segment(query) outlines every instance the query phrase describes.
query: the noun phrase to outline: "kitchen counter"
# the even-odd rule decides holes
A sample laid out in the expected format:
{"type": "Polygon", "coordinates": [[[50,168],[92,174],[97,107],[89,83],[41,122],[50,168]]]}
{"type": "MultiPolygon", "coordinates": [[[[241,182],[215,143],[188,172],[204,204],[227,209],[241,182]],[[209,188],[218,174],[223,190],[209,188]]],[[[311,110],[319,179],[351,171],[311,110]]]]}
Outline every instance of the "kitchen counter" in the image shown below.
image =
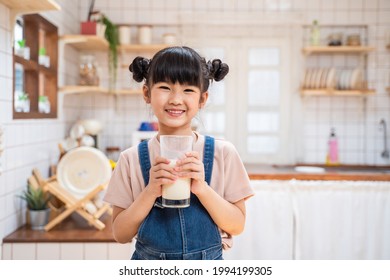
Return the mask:
{"type": "Polygon", "coordinates": [[[298,172],[293,165],[256,165],[246,164],[245,166],[251,180],[290,180],[294,179],[299,180],[322,180],[327,181],[331,180],[366,181],[390,181],[390,166],[377,166],[355,165],[326,166],[324,165],[296,165],[303,167],[317,167],[324,168],[324,172],[298,172]]]}
{"type": "Polygon", "coordinates": [[[105,223],[106,227],[100,231],[94,227],[87,224],[88,223],[76,214],[72,214],[72,215],[52,229],[47,232],[45,231],[33,230],[27,225],[23,226],[3,239],[3,243],[12,243],[35,242],[117,242],[113,239],[111,224],[111,216],[107,215],[101,216],[101,221],[105,223]]]}
{"type": "MultiPolygon", "coordinates": [[[[356,166],[352,165],[332,166],[309,165],[316,167],[321,167],[325,168],[325,172],[313,173],[305,173],[296,171],[295,166],[289,165],[246,165],[247,171],[251,180],[290,180],[294,179],[299,180],[345,181],[390,181],[390,166],[356,166]]],[[[111,217],[107,215],[100,218],[107,226],[101,231],[97,230],[93,227],[89,225],[75,214],[48,232],[32,230],[27,226],[23,226],[3,239],[3,243],[43,242],[115,242],[111,230],[111,217]]]]}

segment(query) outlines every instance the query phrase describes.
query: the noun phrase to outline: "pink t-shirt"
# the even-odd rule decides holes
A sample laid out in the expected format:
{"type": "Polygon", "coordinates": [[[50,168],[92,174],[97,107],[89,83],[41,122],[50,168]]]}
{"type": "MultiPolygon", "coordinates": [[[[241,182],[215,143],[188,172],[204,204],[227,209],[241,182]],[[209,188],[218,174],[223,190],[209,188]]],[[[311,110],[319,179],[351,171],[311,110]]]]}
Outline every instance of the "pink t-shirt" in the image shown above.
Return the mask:
{"type": "MultiPolygon", "coordinates": [[[[210,186],[222,197],[229,202],[234,203],[242,199],[246,199],[255,194],[251,187],[248,175],[236,149],[230,142],[219,139],[215,139],[214,161],[211,182],[210,186]]],[[[138,156],[138,147],[134,146],[120,153],[119,160],[110,180],[104,199],[108,203],[125,209],[129,207],[143,190],[145,186],[138,156]]],[[[160,155],[160,143],[155,135],[148,143],[150,159],[152,165],[155,157],[160,155]]],[[[204,136],[197,133],[197,139],[194,144],[193,150],[199,153],[203,162],[203,152],[205,140],[204,136]]],[[[231,247],[232,237],[221,231],[224,247],[231,247]]]]}

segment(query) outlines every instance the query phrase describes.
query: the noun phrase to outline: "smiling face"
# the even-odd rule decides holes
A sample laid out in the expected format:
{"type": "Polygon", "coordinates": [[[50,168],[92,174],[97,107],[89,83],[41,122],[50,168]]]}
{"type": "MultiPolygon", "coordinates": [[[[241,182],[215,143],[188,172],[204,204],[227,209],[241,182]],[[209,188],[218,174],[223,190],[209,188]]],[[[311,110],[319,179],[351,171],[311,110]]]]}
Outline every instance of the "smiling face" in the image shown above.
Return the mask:
{"type": "Polygon", "coordinates": [[[197,86],[187,85],[185,84],[165,82],[158,82],[151,87],[150,91],[146,84],[144,87],[144,98],[146,102],[151,104],[152,109],[159,122],[159,135],[191,135],[192,131],[191,126],[191,121],[196,115],[200,108],[204,106],[208,97],[208,92],[201,93],[201,91],[197,86]]]}

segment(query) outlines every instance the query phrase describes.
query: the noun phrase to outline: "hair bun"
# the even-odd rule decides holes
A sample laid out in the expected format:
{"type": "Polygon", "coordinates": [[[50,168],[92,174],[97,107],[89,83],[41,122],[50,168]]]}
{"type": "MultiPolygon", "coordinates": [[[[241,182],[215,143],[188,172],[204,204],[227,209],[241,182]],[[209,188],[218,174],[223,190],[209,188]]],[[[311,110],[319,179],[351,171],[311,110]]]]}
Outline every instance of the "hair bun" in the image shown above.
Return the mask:
{"type": "Polygon", "coordinates": [[[221,80],[228,74],[229,70],[229,66],[225,63],[224,63],[219,59],[214,59],[213,61],[209,61],[207,64],[209,69],[209,76],[216,81],[220,81],[221,80]]]}
{"type": "Polygon", "coordinates": [[[147,78],[149,66],[151,60],[143,57],[137,56],[130,65],[129,68],[130,72],[134,73],[133,74],[133,79],[138,82],[140,82],[144,81],[142,80],[147,78]]]}

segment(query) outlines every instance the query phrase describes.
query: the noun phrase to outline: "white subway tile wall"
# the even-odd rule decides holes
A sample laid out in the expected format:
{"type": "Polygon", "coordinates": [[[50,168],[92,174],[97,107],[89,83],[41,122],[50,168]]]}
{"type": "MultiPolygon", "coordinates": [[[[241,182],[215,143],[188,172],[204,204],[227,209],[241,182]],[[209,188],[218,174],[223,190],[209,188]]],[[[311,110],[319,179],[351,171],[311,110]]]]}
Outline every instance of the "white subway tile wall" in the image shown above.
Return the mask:
{"type": "MultiPolygon", "coordinates": [[[[301,153],[296,160],[308,163],[324,163],[327,149],[327,138],[331,127],[335,127],[340,143],[340,159],[343,163],[360,164],[386,165],[390,162],[380,156],[384,146],[383,135],[379,123],[383,117],[390,126],[390,96],[386,89],[390,84],[390,51],[384,47],[390,43],[390,0],[362,0],[358,1],[342,0],[317,1],[309,0],[281,0],[277,1],[263,0],[244,1],[232,0],[228,1],[188,0],[151,0],[147,1],[97,0],[94,9],[104,12],[114,23],[149,24],[179,24],[182,12],[210,14],[210,18],[231,14],[249,14],[260,18],[264,15],[271,15],[282,19],[286,13],[299,14],[310,24],[313,19],[317,19],[322,24],[369,24],[369,43],[378,49],[368,57],[368,85],[376,89],[376,94],[365,99],[354,97],[331,97],[303,98],[301,102],[302,112],[295,112],[302,115],[302,123],[298,125],[303,127],[299,144],[301,153]]],[[[26,186],[26,181],[33,168],[38,168],[44,176],[48,176],[49,166],[56,163],[59,154],[57,144],[69,134],[69,129],[75,121],[85,118],[95,118],[103,122],[103,131],[99,137],[98,146],[104,151],[106,146],[119,146],[122,150],[131,145],[131,133],[138,128],[140,122],[154,120],[141,96],[109,96],[101,94],[71,95],[59,94],[58,119],[52,120],[12,120],[12,53],[10,17],[10,10],[0,3],[0,123],[5,129],[5,150],[0,159],[3,172],[0,176],[0,240],[24,223],[25,205],[16,197],[26,186]]],[[[57,0],[61,7],[61,11],[47,12],[42,14],[59,27],[59,35],[79,33],[79,21],[85,21],[88,13],[89,1],[72,0],[57,0]]],[[[59,44],[59,86],[78,83],[78,66],[80,53],[71,47],[59,44]]],[[[87,244],[73,258],[95,258],[94,252],[100,252],[103,259],[115,253],[106,247],[87,244]]],[[[96,58],[101,69],[101,83],[108,86],[108,70],[104,62],[107,58],[101,53],[97,53],[96,58]]],[[[120,68],[118,84],[135,88],[126,69],[120,68]]],[[[36,245],[31,245],[34,249],[32,255],[21,252],[23,258],[37,258],[44,255],[36,245]]],[[[161,36],[167,29],[157,29],[152,40],[156,43],[161,42],[161,36]]],[[[9,258],[10,249],[0,250],[0,258],[9,258]]],[[[72,257],[71,252],[66,249],[59,249],[65,256],[72,257]]],[[[341,58],[332,62],[343,65],[345,61],[341,58]]],[[[125,54],[122,58],[125,64],[130,64],[125,54]]],[[[291,89],[291,95],[298,95],[297,89],[291,89]]],[[[133,28],[132,35],[135,41],[137,30],[133,28]]],[[[295,69],[302,69],[301,65],[296,65],[295,69]]]]}

